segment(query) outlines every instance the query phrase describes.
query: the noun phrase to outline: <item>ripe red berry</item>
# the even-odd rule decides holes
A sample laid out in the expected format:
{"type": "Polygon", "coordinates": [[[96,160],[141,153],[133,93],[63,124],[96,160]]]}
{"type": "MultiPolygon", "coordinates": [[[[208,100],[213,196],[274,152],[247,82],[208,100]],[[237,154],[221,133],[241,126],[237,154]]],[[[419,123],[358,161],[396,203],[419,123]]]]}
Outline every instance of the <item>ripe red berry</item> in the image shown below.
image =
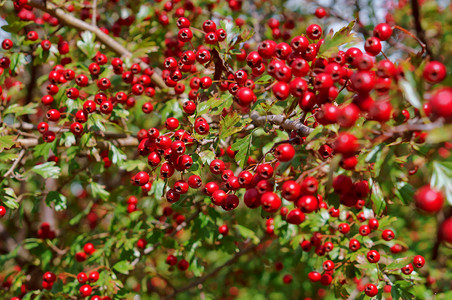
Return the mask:
{"type": "Polygon", "coordinates": [[[272,192],[265,192],[261,197],[260,201],[262,205],[263,210],[270,213],[274,213],[277,212],[280,207],[282,203],[280,198],[274,193],[272,192]]]}
{"type": "Polygon", "coordinates": [[[358,240],[354,239],[350,239],[349,244],[349,249],[353,251],[358,251],[356,250],[360,249],[361,245],[358,240]]]}
{"type": "Polygon", "coordinates": [[[86,273],[82,272],[81,272],[77,275],[77,279],[79,283],[84,284],[88,279],[88,277],[86,273]]]}
{"type": "Polygon", "coordinates": [[[314,271],[312,271],[308,273],[308,279],[312,282],[317,282],[321,279],[322,275],[318,272],[314,271]]]}
{"type": "Polygon", "coordinates": [[[424,257],[420,255],[416,255],[413,259],[413,265],[417,268],[421,268],[425,265],[425,261],[424,257]]]}
{"type": "Polygon", "coordinates": [[[373,35],[382,41],[386,41],[392,34],[392,30],[391,26],[385,23],[381,23],[377,25],[376,25],[373,31],[373,35]]]}
{"type": "Polygon", "coordinates": [[[292,159],[295,155],[295,150],[291,144],[285,143],[277,146],[274,151],[275,158],[279,160],[279,161],[286,162],[292,160],[292,159]]]}
{"type": "Polygon", "coordinates": [[[341,223],[340,225],[339,223],[338,230],[343,234],[347,234],[350,230],[350,226],[346,223],[341,223]]]}
{"type": "Polygon", "coordinates": [[[309,39],[314,40],[319,40],[322,34],[322,29],[319,25],[315,24],[311,24],[311,26],[310,24],[306,30],[306,33],[309,39]]]}
{"type": "Polygon", "coordinates": [[[395,238],[395,236],[392,230],[388,229],[384,229],[386,230],[383,230],[382,234],[382,238],[387,241],[389,241],[395,238]]]}
{"type": "Polygon", "coordinates": [[[366,285],[365,290],[365,294],[370,297],[373,297],[377,295],[378,293],[378,289],[376,285],[370,283],[366,285]]]}
{"type": "Polygon", "coordinates": [[[412,264],[410,264],[412,263],[408,264],[405,266],[401,268],[402,273],[406,275],[408,275],[412,273],[414,269],[412,264]]]}
{"type": "Polygon", "coordinates": [[[441,62],[435,61],[430,61],[425,67],[423,71],[423,76],[425,80],[431,83],[438,83],[442,81],[443,81],[447,74],[446,67],[441,62]]]}
{"type": "Polygon", "coordinates": [[[359,234],[363,236],[365,236],[369,235],[371,231],[369,226],[367,225],[361,225],[359,228],[359,234]]]}
{"type": "Polygon", "coordinates": [[[92,291],[92,290],[91,286],[90,286],[86,284],[82,286],[81,286],[79,290],[80,293],[82,297],[87,297],[91,295],[92,291]]]}
{"type": "Polygon", "coordinates": [[[334,270],[334,262],[330,260],[328,260],[324,262],[323,265],[323,269],[326,271],[330,271],[334,270]]]}
{"type": "Polygon", "coordinates": [[[229,230],[227,225],[224,224],[220,226],[218,230],[220,234],[225,235],[227,235],[229,230]]]}
{"type": "Polygon", "coordinates": [[[435,90],[432,95],[429,102],[431,111],[437,115],[448,119],[452,118],[452,88],[448,87],[446,87],[435,90]]]}
{"type": "Polygon", "coordinates": [[[178,268],[180,271],[184,271],[188,269],[189,265],[188,261],[184,260],[186,259],[181,259],[183,260],[180,260],[178,264],[178,268]]]}
{"type": "Polygon", "coordinates": [[[380,53],[382,48],[380,40],[376,37],[369,37],[366,41],[364,46],[365,50],[369,55],[376,56],[380,53]]]}
{"type": "Polygon", "coordinates": [[[440,211],[444,203],[444,198],[441,192],[436,190],[432,188],[428,185],[422,187],[417,190],[414,196],[417,207],[429,213],[434,213],[440,211]]]}
{"type": "Polygon", "coordinates": [[[368,261],[371,263],[376,263],[380,260],[380,256],[379,252],[375,250],[372,250],[368,252],[366,256],[368,261]]]}
{"type": "Polygon", "coordinates": [[[315,12],[316,17],[320,19],[325,17],[327,15],[327,11],[322,7],[318,7],[315,12]]]}
{"type": "Polygon", "coordinates": [[[90,273],[88,277],[90,282],[93,283],[97,282],[99,278],[99,273],[96,271],[94,271],[90,273]]]}
{"type": "Polygon", "coordinates": [[[447,243],[452,243],[452,218],[450,217],[444,221],[443,222],[440,227],[439,231],[440,239],[447,243]]]}
{"type": "Polygon", "coordinates": [[[286,221],[291,224],[299,225],[300,224],[305,220],[305,216],[303,212],[300,209],[296,208],[288,212],[287,216],[286,217],[286,221]]]}

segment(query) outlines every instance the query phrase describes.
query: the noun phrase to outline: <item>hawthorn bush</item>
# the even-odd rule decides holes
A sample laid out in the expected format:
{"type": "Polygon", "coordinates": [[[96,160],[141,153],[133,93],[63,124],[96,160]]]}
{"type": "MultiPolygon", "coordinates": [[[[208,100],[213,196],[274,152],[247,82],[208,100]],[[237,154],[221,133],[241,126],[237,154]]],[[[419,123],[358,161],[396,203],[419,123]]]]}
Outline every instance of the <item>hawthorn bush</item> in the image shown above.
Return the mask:
{"type": "Polygon", "coordinates": [[[451,299],[452,189],[452,80],[452,7],[432,1],[384,1],[384,8],[365,1],[337,1],[328,8],[313,1],[215,0],[122,1],[2,0],[0,6],[2,19],[0,63],[0,231],[1,299],[284,299],[451,299]]]}

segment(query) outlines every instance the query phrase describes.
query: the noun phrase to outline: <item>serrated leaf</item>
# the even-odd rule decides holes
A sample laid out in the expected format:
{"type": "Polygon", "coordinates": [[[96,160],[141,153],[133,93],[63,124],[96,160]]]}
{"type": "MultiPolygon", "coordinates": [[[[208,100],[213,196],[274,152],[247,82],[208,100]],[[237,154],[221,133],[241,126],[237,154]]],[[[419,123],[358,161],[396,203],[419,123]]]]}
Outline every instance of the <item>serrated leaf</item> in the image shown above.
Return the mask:
{"type": "Polygon", "coordinates": [[[430,181],[430,185],[442,191],[447,200],[450,205],[452,205],[452,186],[451,182],[452,174],[452,162],[448,161],[443,162],[433,161],[432,165],[433,171],[432,176],[430,181]]]}
{"type": "Polygon", "coordinates": [[[421,109],[422,105],[420,98],[414,86],[416,84],[414,80],[412,72],[408,70],[404,70],[404,72],[406,80],[402,78],[398,81],[399,87],[401,90],[403,94],[405,99],[414,107],[418,109],[421,109]]]}
{"type": "Polygon", "coordinates": [[[220,122],[220,133],[219,138],[220,140],[224,140],[228,137],[242,130],[246,125],[247,124],[242,124],[238,122],[242,120],[241,115],[240,115],[236,113],[232,113],[225,116],[220,122]]]}
{"type": "Polygon", "coordinates": [[[246,238],[250,238],[255,243],[259,243],[260,239],[257,236],[254,230],[252,230],[244,226],[237,224],[235,227],[239,232],[242,237],[246,238]]]}
{"type": "Polygon", "coordinates": [[[235,159],[238,165],[242,168],[244,168],[247,163],[250,152],[250,148],[252,140],[252,132],[245,137],[241,139],[239,139],[231,146],[231,150],[236,151],[235,159]]]}
{"type": "Polygon", "coordinates": [[[16,117],[24,115],[34,114],[37,112],[36,107],[39,105],[36,103],[29,103],[28,105],[22,106],[18,104],[14,104],[9,106],[4,110],[3,115],[11,114],[15,114],[16,117]]]}
{"type": "Polygon", "coordinates": [[[111,145],[112,157],[112,163],[115,164],[121,165],[127,158],[126,154],[121,150],[112,144],[109,145],[111,145]]]}
{"type": "Polygon", "coordinates": [[[13,135],[7,135],[5,136],[0,136],[0,151],[3,151],[4,149],[8,149],[12,147],[15,143],[14,139],[17,137],[13,135]]]}
{"type": "Polygon", "coordinates": [[[77,40],[77,47],[90,59],[94,57],[97,51],[95,43],[95,36],[92,32],[88,31],[85,31],[81,33],[81,40],[77,40]]]}
{"type": "Polygon", "coordinates": [[[129,172],[135,170],[139,169],[137,170],[143,171],[146,167],[147,164],[144,162],[140,160],[126,160],[122,162],[120,166],[123,170],[124,169],[129,172]]]}
{"type": "Polygon", "coordinates": [[[357,37],[355,33],[352,33],[352,30],[357,20],[353,20],[346,26],[342,28],[335,33],[331,32],[324,38],[324,42],[321,45],[319,51],[320,55],[328,57],[337,52],[339,46],[344,46],[353,42],[353,41],[357,41],[357,37]]]}
{"type": "Polygon", "coordinates": [[[372,186],[371,195],[372,203],[372,207],[376,215],[380,215],[382,211],[386,208],[386,203],[380,185],[375,181],[370,180],[370,182],[369,182],[372,186]]]}
{"type": "Polygon", "coordinates": [[[101,198],[102,200],[106,200],[109,198],[110,194],[109,192],[105,190],[105,186],[99,184],[95,182],[91,182],[90,184],[92,196],[95,198],[101,198]]]}
{"type": "Polygon", "coordinates": [[[104,127],[105,119],[99,114],[90,114],[87,122],[89,129],[92,130],[96,131],[98,130],[103,131],[105,132],[106,130],[105,125],[104,127]]]}
{"type": "Polygon", "coordinates": [[[112,269],[115,270],[120,273],[126,275],[130,273],[128,272],[134,269],[130,262],[123,260],[125,261],[120,261],[113,265],[112,269]]]}
{"type": "Polygon", "coordinates": [[[76,141],[74,134],[71,132],[65,132],[62,135],[61,139],[60,137],[60,145],[63,145],[63,143],[65,147],[69,147],[73,145],[75,145],[76,141]]]}
{"type": "Polygon", "coordinates": [[[56,166],[56,163],[53,161],[49,162],[46,162],[42,164],[37,165],[30,169],[31,170],[26,173],[31,172],[33,172],[40,175],[44,178],[53,178],[55,179],[59,177],[61,171],[60,167],[56,166]]]}
{"type": "Polygon", "coordinates": [[[13,189],[8,187],[9,188],[4,188],[4,193],[2,201],[3,205],[11,209],[16,209],[19,207],[19,203],[17,201],[17,197],[13,189]]]}
{"type": "Polygon", "coordinates": [[[408,257],[409,258],[400,258],[393,261],[393,262],[386,266],[386,269],[390,270],[391,269],[397,269],[401,268],[405,266],[412,261],[412,258],[408,257]]]}
{"type": "Polygon", "coordinates": [[[201,152],[200,151],[199,156],[200,158],[202,163],[205,165],[210,165],[210,164],[215,158],[215,153],[210,150],[205,150],[201,152]]]}
{"type": "Polygon", "coordinates": [[[60,193],[56,191],[50,191],[47,195],[47,196],[45,200],[47,205],[50,207],[53,202],[56,211],[61,211],[66,209],[67,207],[67,198],[63,195],[60,193]]]}
{"type": "Polygon", "coordinates": [[[415,193],[414,187],[410,184],[402,181],[398,181],[394,183],[395,187],[396,187],[394,191],[395,195],[405,204],[409,204],[413,201],[414,191],[415,193]]]}

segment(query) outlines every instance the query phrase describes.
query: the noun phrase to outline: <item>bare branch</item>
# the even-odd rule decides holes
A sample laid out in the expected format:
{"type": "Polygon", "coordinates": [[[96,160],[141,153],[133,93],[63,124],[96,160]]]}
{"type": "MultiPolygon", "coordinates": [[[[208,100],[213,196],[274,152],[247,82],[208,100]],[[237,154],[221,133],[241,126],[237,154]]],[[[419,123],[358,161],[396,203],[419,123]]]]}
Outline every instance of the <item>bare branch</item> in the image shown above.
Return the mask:
{"type": "MultiPolygon", "coordinates": [[[[126,57],[132,57],[132,53],[114,39],[106,34],[96,26],[91,25],[67,13],[62,9],[51,3],[47,2],[47,6],[43,0],[31,0],[27,3],[33,7],[46,12],[52,16],[58,18],[60,22],[65,24],[68,26],[75,28],[80,31],[89,31],[95,34],[97,40],[98,40],[119,55],[126,57]]],[[[166,88],[166,84],[156,71],[151,77],[154,82],[161,88],[166,88]]],[[[149,67],[146,63],[141,62],[145,67],[149,67]]]]}
{"type": "Polygon", "coordinates": [[[19,154],[19,155],[15,161],[14,162],[10,169],[5,173],[4,178],[6,178],[13,174],[14,171],[24,156],[25,154],[25,149],[22,149],[19,154]]]}
{"type": "Polygon", "coordinates": [[[175,290],[172,294],[162,299],[173,299],[176,294],[184,292],[189,290],[202,284],[210,278],[215,278],[215,275],[221,271],[224,268],[233,264],[242,256],[256,249],[259,244],[253,244],[244,248],[238,252],[227,261],[226,262],[207,273],[203,276],[184,286],[175,290]]]}
{"type": "Polygon", "coordinates": [[[286,130],[293,130],[297,131],[298,135],[304,137],[309,135],[314,129],[306,126],[299,120],[293,121],[285,119],[283,115],[272,115],[260,116],[256,111],[252,111],[250,116],[255,126],[263,126],[267,122],[272,124],[277,125],[286,130]]]}

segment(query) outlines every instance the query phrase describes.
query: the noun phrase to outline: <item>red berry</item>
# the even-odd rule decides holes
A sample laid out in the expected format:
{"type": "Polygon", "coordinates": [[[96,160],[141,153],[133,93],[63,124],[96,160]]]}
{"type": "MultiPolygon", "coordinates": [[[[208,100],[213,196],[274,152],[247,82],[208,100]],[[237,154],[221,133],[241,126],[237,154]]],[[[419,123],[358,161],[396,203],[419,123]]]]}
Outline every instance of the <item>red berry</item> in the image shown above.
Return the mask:
{"type": "Polygon", "coordinates": [[[444,203],[444,198],[441,192],[434,189],[427,185],[422,187],[417,190],[414,196],[417,207],[429,213],[434,213],[440,211],[444,203]]]}
{"type": "Polygon", "coordinates": [[[265,192],[261,197],[261,202],[263,210],[270,213],[274,213],[277,212],[280,207],[282,203],[281,200],[275,193],[271,192],[265,192]]]}
{"type": "Polygon", "coordinates": [[[434,91],[428,103],[430,104],[431,111],[437,115],[448,119],[452,118],[452,88],[448,87],[444,87],[434,91]]]}
{"type": "Polygon", "coordinates": [[[376,263],[380,260],[380,256],[379,252],[375,250],[372,250],[368,252],[366,256],[368,261],[371,263],[376,263]]]}
{"type": "Polygon", "coordinates": [[[81,286],[79,290],[82,297],[87,297],[91,295],[92,291],[92,290],[91,286],[90,286],[86,284],[82,286],[81,286]]]}
{"type": "Polygon", "coordinates": [[[382,41],[386,41],[392,34],[392,30],[391,26],[385,23],[381,23],[377,25],[376,25],[373,31],[373,35],[382,41]]]}
{"type": "Polygon", "coordinates": [[[290,161],[295,155],[295,150],[291,144],[285,143],[277,146],[274,151],[275,158],[279,160],[279,161],[286,162],[290,161]]]}
{"type": "Polygon", "coordinates": [[[392,230],[388,229],[384,230],[383,230],[382,234],[382,238],[387,241],[389,241],[395,238],[395,236],[392,230]]]}
{"type": "Polygon", "coordinates": [[[443,81],[447,74],[446,67],[441,62],[435,61],[430,61],[425,67],[423,71],[423,75],[424,79],[431,83],[438,83],[442,81],[443,81]]]}
{"type": "Polygon", "coordinates": [[[223,224],[225,225],[222,225],[220,226],[218,232],[219,230],[219,233],[223,235],[227,235],[229,230],[227,225],[223,224]]]}
{"type": "Polygon", "coordinates": [[[418,268],[422,268],[425,264],[425,260],[423,256],[419,255],[416,255],[413,259],[413,265],[418,268]]]}
{"type": "Polygon", "coordinates": [[[452,243],[452,218],[450,217],[447,219],[441,224],[439,232],[440,236],[440,238],[444,241],[448,243],[452,243]]]}
{"type": "Polygon", "coordinates": [[[373,297],[377,295],[378,293],[378,289],[376,285],[370,283],[366,285],[365,290],[365,294],[370,297],[373,297]]]}
{"type": "Polygon", "coordinates": [[[408,275],[412,273],[414,269],[412,264],[410,264],[412,263],[408,264],[405,266],[401,268],[402,273],[406,275],[408,275]]]}

